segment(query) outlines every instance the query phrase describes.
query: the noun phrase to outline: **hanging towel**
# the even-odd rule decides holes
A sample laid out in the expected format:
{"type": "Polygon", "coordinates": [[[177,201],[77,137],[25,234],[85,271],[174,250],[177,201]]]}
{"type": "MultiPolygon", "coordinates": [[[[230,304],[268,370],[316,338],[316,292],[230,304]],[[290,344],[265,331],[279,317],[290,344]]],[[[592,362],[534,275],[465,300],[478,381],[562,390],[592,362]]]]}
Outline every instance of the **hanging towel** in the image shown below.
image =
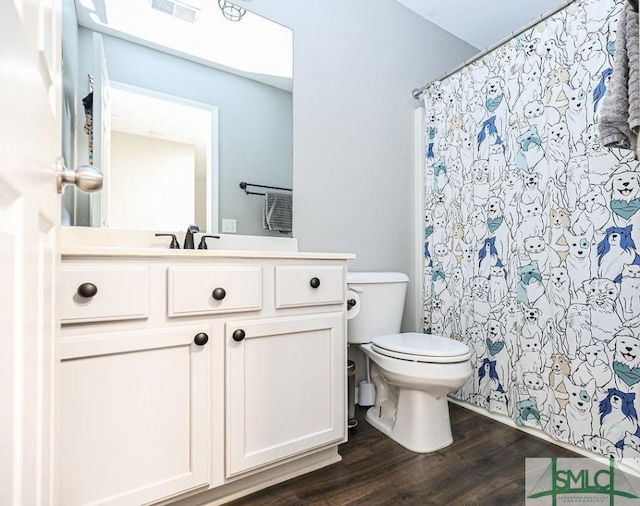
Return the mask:
{"type": "Polygon", "coordinates": [[[88,147],[88,154],[89,164],[93,166],[93,141],[94,137],[93,132],[93,90],[85,97],[82,100],[85,116],[84,132],[89,136],[88,147]]]}
{"type": "Polygon", "coordinates": [[[278,231],[284,233],[288,233],[292,231],[292,194],[265,192],[265,199],[263,213],[263,228],[278,231]]]}
{"type": "Polygon", "coordinates": [[[638,41],[639,34],[638,15],[627,2],[618,22],[618,28],[615,45],[614,66],[612,77],[604,97],[599,119],[599,128],[600,140],[603,146],[627,149],[637,152],[638,144],[638,133],[640,129],[640,53],[638,41]]]}

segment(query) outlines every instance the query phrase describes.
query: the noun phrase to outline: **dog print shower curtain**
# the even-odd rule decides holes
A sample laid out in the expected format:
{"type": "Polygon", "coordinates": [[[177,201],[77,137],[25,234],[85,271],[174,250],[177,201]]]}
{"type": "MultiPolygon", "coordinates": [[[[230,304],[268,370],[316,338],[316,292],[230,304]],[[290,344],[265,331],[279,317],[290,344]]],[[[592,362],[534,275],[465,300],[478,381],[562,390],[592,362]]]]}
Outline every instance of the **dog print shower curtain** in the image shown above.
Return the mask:
{"type": "Polygon", "coordinates": [[[640,255],[640,169],[631,151],[605,148],[599,142],[598,119],[614,65],[618,21],[627,2],[610,0],[578,1],[446,79],[431,85],[423,94],[425,109],[426,204],[425,209],[425,332],[450,336],[467,344],[472,352],[473,375],[455,397],[514,419],[516,424],[541,429],[556,439],[610,456],[640,458],[640,255]]]}

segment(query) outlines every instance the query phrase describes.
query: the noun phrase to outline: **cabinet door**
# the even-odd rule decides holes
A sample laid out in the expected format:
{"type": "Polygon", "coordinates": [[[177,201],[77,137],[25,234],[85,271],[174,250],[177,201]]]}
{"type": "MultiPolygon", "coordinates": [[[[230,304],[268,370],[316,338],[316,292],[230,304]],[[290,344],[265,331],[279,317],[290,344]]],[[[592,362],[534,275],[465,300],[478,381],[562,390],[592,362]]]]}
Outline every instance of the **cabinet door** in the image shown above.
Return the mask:
{"type": "Polygon", "coordinates": [[[61,346],[62,361],[61,370],[61,492],[60,503],[66,506],[85,505],[141,505],[206,485],[209,480],[210,432],[211,423],[210,400],[210,343],[200,346],[194,344],[194,337],[202,331],[209,333],[207,328],[193,326],[159,330],[90,335],[83,338],[63,339],[61,346]]]}
{"type": "Polygon", "coordinates": [[[340,312],[305,316],[258,320],[228,322],[226,326],[227,365],[226,372],[227,410],[226,414],[227,450],[227,477],[345,438],[346,347],[344,314],[340,312]],[[241,337],[240,329],[245,333],[241,342],[233,339],[241,337]]]}

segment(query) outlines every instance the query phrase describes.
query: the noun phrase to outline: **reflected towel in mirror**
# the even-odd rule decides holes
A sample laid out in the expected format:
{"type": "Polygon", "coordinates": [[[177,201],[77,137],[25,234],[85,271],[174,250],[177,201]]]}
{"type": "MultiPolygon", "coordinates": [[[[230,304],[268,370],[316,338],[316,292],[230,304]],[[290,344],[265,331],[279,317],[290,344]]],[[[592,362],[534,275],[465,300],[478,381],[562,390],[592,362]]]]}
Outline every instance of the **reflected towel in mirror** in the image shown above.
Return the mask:
{"type": "Polygon", "coordinates": [[[265,229],[278,231],[284,233],[288,233],[292,231],[292,194],[265,192],[265,199],[263,211],[263,226],[265,229]]]}

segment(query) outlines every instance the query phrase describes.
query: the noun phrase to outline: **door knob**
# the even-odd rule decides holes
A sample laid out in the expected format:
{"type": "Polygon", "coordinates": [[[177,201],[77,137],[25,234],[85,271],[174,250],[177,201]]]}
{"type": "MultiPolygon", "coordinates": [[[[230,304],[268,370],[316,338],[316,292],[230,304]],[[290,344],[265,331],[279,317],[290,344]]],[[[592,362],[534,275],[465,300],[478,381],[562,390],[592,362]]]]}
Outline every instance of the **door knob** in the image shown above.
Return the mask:
{"type": "Polygon", "coordinates": [[[209,338],[207,334],[202,332],[195,335],[194,340],[194,344],[201,346],[205,345],[208,341],[209,338]]]}
{"type": "Polygon", "coordinates": [[[232,338],[237,342],[244,340],[246,334],[245,334],[244,330],[240,329],[237,330],[232,333],[232,338]]]}
{"type": "Polygon", "coordinates": [[[88,165],[83,165],[74,170],[66,167],[63,160],[60,157],[57,162],[56,171],[56,184],[58,193],[61,194],[65,185],[70,184],[74,185],[80,190],[84,192],[91,193],[101,190],[103,186],[103,175],[100,169],[96,167],[88,165]]]}

